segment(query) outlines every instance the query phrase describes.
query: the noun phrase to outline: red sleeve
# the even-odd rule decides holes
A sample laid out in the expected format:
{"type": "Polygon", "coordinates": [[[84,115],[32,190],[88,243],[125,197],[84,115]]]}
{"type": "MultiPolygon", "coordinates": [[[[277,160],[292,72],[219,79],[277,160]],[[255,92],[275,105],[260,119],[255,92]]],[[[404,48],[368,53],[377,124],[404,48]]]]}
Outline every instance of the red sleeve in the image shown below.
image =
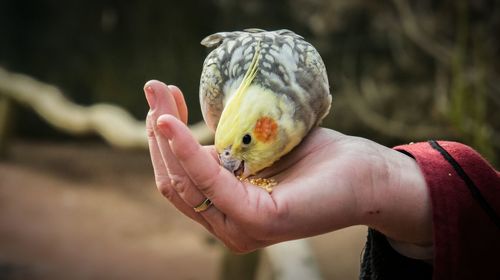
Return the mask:
{"type": "Polygon", "coordinates": [[[500,174],[491,166],[476,152],[468,146],[456,142],[434,141],[425,142],[395,147],[395,149],[411,155],[419,165],[425,177],[430,192],[433,210],[434,266],[433,279],[500,279],[500,174]]]}

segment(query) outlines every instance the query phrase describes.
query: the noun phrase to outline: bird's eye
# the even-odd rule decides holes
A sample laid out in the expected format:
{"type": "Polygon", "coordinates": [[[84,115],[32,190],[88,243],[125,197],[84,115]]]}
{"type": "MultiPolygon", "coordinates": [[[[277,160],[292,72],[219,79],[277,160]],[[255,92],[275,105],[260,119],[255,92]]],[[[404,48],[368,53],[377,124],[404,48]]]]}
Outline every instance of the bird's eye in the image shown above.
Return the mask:
{"type": "Polygon", "coordinates": [[[245,134],[242,139],[242,143],[245,145],[251,144],[250,143],[252,139],[250,135],[249,134],[245,134]]]}

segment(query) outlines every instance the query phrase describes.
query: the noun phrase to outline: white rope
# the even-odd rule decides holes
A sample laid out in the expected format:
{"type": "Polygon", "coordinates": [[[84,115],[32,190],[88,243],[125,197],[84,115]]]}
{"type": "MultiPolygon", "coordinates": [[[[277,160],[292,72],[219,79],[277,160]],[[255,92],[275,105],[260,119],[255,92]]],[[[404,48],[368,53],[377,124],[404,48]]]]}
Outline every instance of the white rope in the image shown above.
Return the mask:
{"type": "MultiPolygon", "coordinates": [[[[28,76],[21,74],[12,73],[0,68],[0,94],[12,99],[31,108],[49,123],[56,128],[71,134],[78,135],[96,133],[103,137],[106,141],[112,145],[123,148],[147,148],[147,137],[144,121],[139,121],[135,119],[126,111],[118,106],[107,104],[97,104],[87,107],[76,104],[67,99],[57,87],[38,81],[28,76]]],[[[203,144],[210,143],[213,138],[212,134],[202,121],[189,127],[193,134],[198,141],[203,144]]]]}

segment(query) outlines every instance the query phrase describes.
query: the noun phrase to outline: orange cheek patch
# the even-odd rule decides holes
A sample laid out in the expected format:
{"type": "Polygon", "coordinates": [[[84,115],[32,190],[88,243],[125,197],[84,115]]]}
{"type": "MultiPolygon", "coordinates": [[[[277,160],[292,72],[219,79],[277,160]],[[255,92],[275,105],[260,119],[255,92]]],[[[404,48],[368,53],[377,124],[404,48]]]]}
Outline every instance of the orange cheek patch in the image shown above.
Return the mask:
{"type": "Polygon", "coordinates": [[[277,134],[277,130],[278,126],[276,122],[272,118],[268,117],[260,117],[262,118],[258,119],[254,129],[253,133],[257,140],[264,142],[268,142],[274,140],[277,134]]]}

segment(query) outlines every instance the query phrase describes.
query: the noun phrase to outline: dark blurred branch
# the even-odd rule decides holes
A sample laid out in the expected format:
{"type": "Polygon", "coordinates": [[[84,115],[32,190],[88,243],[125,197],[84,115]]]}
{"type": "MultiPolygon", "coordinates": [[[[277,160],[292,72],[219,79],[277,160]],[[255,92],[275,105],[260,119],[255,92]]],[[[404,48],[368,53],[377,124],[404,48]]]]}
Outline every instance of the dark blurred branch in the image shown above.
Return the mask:
{"type": "Polygon", "coordinates": [[[345,81],[346,92],[350,93],[345,95],[354,112],[365,125],[386,135],[396,138],[410,140],[429,139],[438,136],[442,138],[452,134],[448,132],[441,127],[434,126],[430,126],[423,124],[410,124],[400,120],[387,118],[381,113],[374,111],[363,96],[376,96],[381,94],[375,83],[372,79],[366,78],[361,81],[361,86],[358,90],[352,83],[345,81]]]}
{"type": "MultiPolygon", "coordinates": [[[[498,105],[500,105],[500,83],[499,83],[495,80],[489,80],[488,82],[488,86],[489,90],[486,91],[488,95],[488,97],[498,105]]],[[[498,77],[498,76],[499,75],[495,76],[498,77]]]]}
{"type": "Polygon", "coordinates": [[[437,111],[442,115],[446,115],[449,107],[449,99],[448,95],[449,89],[449,80],[447,71],[440,65],[436,65],[436,68],[434,80],[434,94],[432,94],[434,105],[437,111]]]}
{"type": "Polygon", "coordinates": [[[471,118],[465,118],[463,121],[463,128],[464,132],[471,134],[480,132],[485,134],[487,138],[491,140],[489,142],[493,147],[497,148],[500,148],[500,133],[494,129],[491,125],[489,125],[486,123],[480,123],[475,120],[471,118]]]}
{"type": "MultiPolygon", "coordinates": [[[[0,94],[31,108],[50,124],[59,129],[68,133],[78,135],[90,133],[96,133],[100,135],[111,144],[123,148],[147,148],[147,144],[146,131],[144,121],[135,120],[128,112],[118,106],[107,104],[98,104],[86,107],[78,105],[67,99],[57,87],[38,81],[26,75],[10,73],[0,67],[0,94]]],[[[202,121],[190,127],[193,134],[198,141],[206,144],[212,141],[212,134],[202,121]]]]}
{"type": "Polygon", "coordinates": [[[403,32],[406,36],[423,50],[436,59],[436,60],[445,65],[449,65],[451,61],[453,50],[447,47],[442,43],[438,43],[435,39],[431,39],[420,27],[420,25],[416,19],[408,1],[404,0],[393,0],[394,3],[398,12],[403,32]]]}

